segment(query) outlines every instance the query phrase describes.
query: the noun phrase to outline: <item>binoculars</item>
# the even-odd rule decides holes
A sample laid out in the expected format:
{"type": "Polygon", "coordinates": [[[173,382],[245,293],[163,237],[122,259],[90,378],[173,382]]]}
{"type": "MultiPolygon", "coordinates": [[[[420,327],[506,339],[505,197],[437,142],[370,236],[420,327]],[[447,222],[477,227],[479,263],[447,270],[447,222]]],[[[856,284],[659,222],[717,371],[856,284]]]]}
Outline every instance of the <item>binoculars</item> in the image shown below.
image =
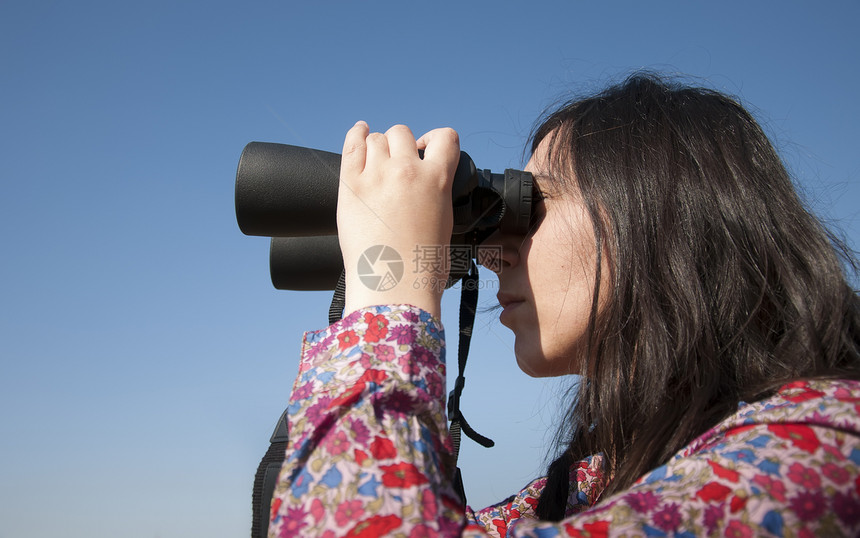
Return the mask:
{"type": "MultiPolygon", "coordinates": [[[[295,146],[251,141],[242,151],[237,171],[235,193],[236,215],[240,230],[247,235],[272,237],[270,252],[270,271],[274,288],[286,290],[334,290],[344,267],[337,236],[336,210],[341,156],[335,153],[295,146]]],[[[488,170],[477,169],[473,161],[465,152],[461,152],[452,187],[452,201],[454,224],[450,245],[452,250],[470,249],[473,258],[478,245],[497,230],[513,234],[523,234],[528,231],[531,218],[533,194],[533,178],[531,173],[509,169],[502,174],[495,174],[488,170]]],[[[449,285],[466,274],[457,274],[452,267],[449,285]]]]}

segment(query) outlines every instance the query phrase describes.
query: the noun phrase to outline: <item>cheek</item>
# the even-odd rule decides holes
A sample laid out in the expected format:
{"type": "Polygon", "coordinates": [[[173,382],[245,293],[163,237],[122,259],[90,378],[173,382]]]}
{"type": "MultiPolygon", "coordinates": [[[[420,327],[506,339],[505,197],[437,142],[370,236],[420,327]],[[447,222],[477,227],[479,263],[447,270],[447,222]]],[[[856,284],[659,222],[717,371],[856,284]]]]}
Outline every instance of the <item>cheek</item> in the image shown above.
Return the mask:
{"type": "MultiPolygon", "coordinates": [[[[549,377],[563,374],[565,372],[557,372],[559,361],[555,360],[551,344],[548,349],[546,335],[543,327],[537,322],[524,324],[515,331],[514,351],[518,366],[526,374],[532,377],[549,377]]],[[[538,320],[539,315],[533,315],[528,318],[534,320],[538,320]]]]}
{"type": "Polygon", "coordinates": [[[553,376],[578,373],[584,359],[588,338],[588,331],[595,277],[595,248],[592,237],[583,237],[584,234],[572,233],[568,225],[565,230],[542,237],[536,236],[530,257],[533,269],[534,315],[535,326],[527,329],[517,339],[517,356],[521,369],[531,376],[553,376]]]}
{"type": "MultiPolygon", "coordinates": [[[[548,377],[579,373],[588,323],[587,314],[580,316],[566,307],[562,301],[555,302],[547,300],[534,307],[528,303],[529,310],[520,312],[521,323],[515,328],[515,337],[514,350],[518,365],[523,372],[533,377],[548,377]]],[[[551,297],[564,298],[560,293],[551,297]]]]}

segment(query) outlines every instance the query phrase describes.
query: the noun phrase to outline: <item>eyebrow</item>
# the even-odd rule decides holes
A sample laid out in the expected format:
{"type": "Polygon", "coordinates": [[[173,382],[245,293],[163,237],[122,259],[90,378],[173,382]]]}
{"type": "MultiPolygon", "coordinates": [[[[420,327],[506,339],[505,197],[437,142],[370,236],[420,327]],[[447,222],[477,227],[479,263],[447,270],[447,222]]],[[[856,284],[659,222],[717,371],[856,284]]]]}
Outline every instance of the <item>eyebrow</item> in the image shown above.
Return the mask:
{"type": "Polygon", "coordinates": [[[533,193],[540,199],[551,198],[554,192],[557,192],[557,189],[553,189],[551,188],[555,183],[550,176],[543,174],[533,174],[533,193]]]}

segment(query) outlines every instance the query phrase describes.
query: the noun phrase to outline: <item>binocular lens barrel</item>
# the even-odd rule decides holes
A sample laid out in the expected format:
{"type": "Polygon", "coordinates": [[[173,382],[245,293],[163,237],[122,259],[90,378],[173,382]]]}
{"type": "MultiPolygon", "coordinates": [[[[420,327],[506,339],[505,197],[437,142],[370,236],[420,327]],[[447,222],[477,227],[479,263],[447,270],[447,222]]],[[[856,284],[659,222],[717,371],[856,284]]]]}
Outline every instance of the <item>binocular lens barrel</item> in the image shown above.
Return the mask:
{"type": "Polygon", "coordinates": [[[240,158],[237,173],[235,197],[237,220],[241,231],[247,235],[295,237],[337,234],[336,217],[338,184],[341,156],[335,153],[294,146],[273,143],[251,142],[245,148],[240,158]]]}
{"type": "Polygon", "coordinates": [[[329,235],[327,236],[299,237],[292,238],[278,237],[272,238],[270,248],[270,271],[272,283],[275,288],[281,290],[311,291],[334,290],[343,269],[343,262],[337,236],[329,235]]]}
{"type": "MultiPolygon", "coordinates": [[[[306,290],[334,290],[343,267],[342,257],[337,239],[337,200],[341,155],[303,147],[272,143],[251,142],[243,150],[237,170],[235,193],[236,215],[240,230],[247,235],[272,237],[270,266],[273,283],[277,289],[306,290]]],[[[454,229],[451,244],[477,246],[497,229],[507,233],[526,233],[531,215],[533,180],[531,173],[507,169],[504,174],[494,174],[487,170],[478,170],[466,152],[461,152],[452,187],[452,203],[454,211],[454,229]]]]}

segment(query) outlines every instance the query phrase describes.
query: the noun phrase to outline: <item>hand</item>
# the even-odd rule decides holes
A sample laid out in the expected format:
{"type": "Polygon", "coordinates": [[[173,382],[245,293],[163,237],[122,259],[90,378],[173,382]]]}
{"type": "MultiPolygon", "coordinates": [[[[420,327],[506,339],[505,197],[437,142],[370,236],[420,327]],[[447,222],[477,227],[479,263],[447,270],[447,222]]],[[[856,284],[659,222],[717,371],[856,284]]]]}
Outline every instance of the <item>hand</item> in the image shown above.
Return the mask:
{"type": "MultiPolygon", "coordinates": [[[[392,127],[385,134],[370,133],[367,123],[358,122],[346,135],[343,147],[337,210],[338,235],[346,272],[345,313],[370,305],[405,303],[419,307],[438,317],[441,313],[441,297],[448,274],[448,250],[453,224],[451,192],[454,174],[459,158],[459,141],[456,132],[451,129],[435,129],[416,141],[408,127],[400,125],[392,127]],[[395,250],[402,261],[403,275],[395,284],[392,279],[376,285],[360,276],[359,263],[366,249],[380,245],[395,250]],[[415,264],[416,252],[426,252],[422,249],[432,249],[439,253],[439,264],[415,264]],[[424,159],[419,158],[418,149],[424,150],[424,159]]],[[[389,265],[384,262],[373,264],[374,275],[382,275],[389,265]]]]}

